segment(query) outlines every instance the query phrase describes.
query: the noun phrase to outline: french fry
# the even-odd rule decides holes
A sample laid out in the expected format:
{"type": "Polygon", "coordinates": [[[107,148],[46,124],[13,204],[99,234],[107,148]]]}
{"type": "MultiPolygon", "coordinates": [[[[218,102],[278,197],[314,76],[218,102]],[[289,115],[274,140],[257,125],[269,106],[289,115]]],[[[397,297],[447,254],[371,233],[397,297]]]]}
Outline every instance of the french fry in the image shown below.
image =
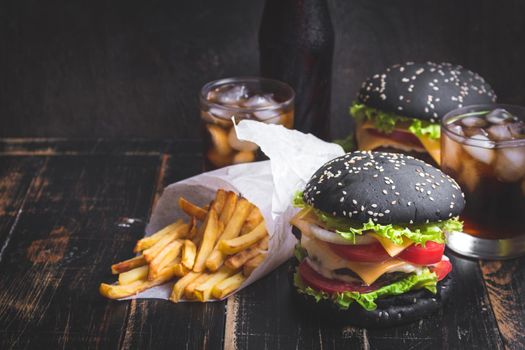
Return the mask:
{"type": "MultiPolygon", "coordinates": [[[[223,232],[219,238],[219,242],[221,240],[231,239],[238,236],[243,224],[250,213],[254,206],[247,199],[241,198],[243,199],[238,200],[237,204],[229,222],[227,224],[223,232]]],[[[213,250],[209,256],[206,262],[206,267],[211,271],[215,271],[224,263],[225,255],[218,248],[218,244],[216,244],[213,250]]]]}
{"type": "Polygon", "coordinates": [[[238,269],[249,260],[259,254],[261,250],[267,250],[268,246],[269,236],[266,236],[258,242],[244,250],[243,250],[238,253],[227,258],[224,265],[231,269],[238,269]]]}
{"type": "Polygon", "coordinates": [[[266,257],[267,253],[265,251],[264,253],[260,253],[256,256],[245,263],[243,267],[243,273],[246,277],[250,276],[253,271],[262,263],[266,257]]]}
{"type": "Polygon", "coordinates": [[[240,272],[226,279],[215,285],[212,291],[212,296],[218,299],[221,299],[235,290],[239,288],[246,278],[243,274],[243,272],[240,272]]]}
{"type": "Polygon", "coordinates": [[[182,297],[183,294],[186,287],[200,276],[201,276],[201,273],[190,272],[176,282],[173,287],[172,292],[170,296],[170,300],[174,302],[179,302],[182,297]]]}
{"type": "Polygon", "coordinates": [[[163,237],[151,247],[143,251],[144,259],[149,263],[163,250],[166,245],[178,238],[184,238],[188,234],[189,226],[188,224],[182,224],[167,234],[163,237]]]}
{"type": "Polygon", "coordinates": [[[186,268],[191,270],[193,267],[195,262],[196,256],[196,251],[197,249],[195,244],[190,240],[185,240],[183,245],[182,252],[182,257],[181,262],[186,268]]]}
{"type": "Polygon", "coordinates": [[[111,299],[118,299],[130,296],[138,293],[145,290],[164,283],[176,276],[173,268],[165,268],[161,273],[156,279],[152,281],[142,280],[136,281],[129,284],[123,285],[112,285],[104,283],[100,283],[99,292],[104,296],[111,299]]]}
{"type": "Polygon", "coordinates": [[[176,239],[165,246],[153,259],[149,264],[149,269],[148,280],[154,280],[162,269],[166,267],[169,263],[176,259],[179,255],[183,244],[181,240],[176,239]]]}
{"type": "Polygon", "coordinates": [[[250,232],[242,236],[236,238],[225,240],[219,240],[218,247],[221,252],[225,254],[234,254],[243,250],[247,248],[266,236],[267,234],[266,227],[264,222],[261,222],[257,227],[250,232]]]}
{"type": "Polygon", "coordinates": [[[243,235],[251,231],[261,223],[264,219],[258,208],[254,206],[243,225],[241,231],[241,235],[243,235]]]}
{"type": "Polygon", "coordinates": [[[227,194],[226,190],[220,189],[216,191],[216,196],[211,205],[211,207],[215,209],[217,215],[220,215],[223,209],[226,202],[227,194]]]}
{"type": "Polygon", "coordinates": [[[190,229],[188,234],[188,238],[191,239],[195,237],[198,231],[197,219],[196,217],[192,217],[191,220],[190,229]]]}
{"type": "Polygon", "coordinates": [[[118,283],[121,285],[125,285],[130,284],[138,280],[144,280],[148,275],[149,269],[148,265],[144,265],[128,271],[119,274],[118,279],[118,283]]]}
{"type": "Polygon", "coordinates": [[[202,273],[201,275],[186,286],[184,290],[184,294],[185,298],[189,299],[193,299],[194,297],[194,292],[197,287],[201,284],[205,282],[209,277],[210,279],[210,274],[206,273],[202,273]]]}
{"type": "Polygon", "coordinates": [[[220,215],[219,220],[226,226],[227,224],[230,220],[233,214],[239,197],[238,197],[236,193],[229,191],[226,196],[225,203],[220,215]]]}
{"type": "Polygon", "coordinates": [[[206,220],[204,232],[201,244],[193,267],[193,271],[198,272],[202,272],[205,267],[206,260],[213,249],[216,241],[219,234],[219,223],[217,214],[216,210],[212,207],[209,212],[207,220],[206,220]]]}
{"type": "Polygon", "coordinates": [[[143,238],[139,240],[134,248],[135,253],[142,251],[151,247],[167,234],[176,229],[183,224],[183,220],[177,220],[176,222],[167,226],[161,230],[152,235],[143,238]]]}
{"type": "Polygon", "coordinates": [[[201,284],[196,287],[193,293],[196,299],[202,302],[209,300],[214,286],[220,282],[227,278],[231,275],[233,271],[226,267],[223,267],[216,272],[210,275],[210,276],[205,282],[201,284]]]}
{"type": "Polygon", "coordinates": [[[140,255],[133,258],[114,264],[111,266],[112,274],[119,274],[133,269],[147,264],[146,260],[144,259],[143,255],[140,255]]]}
{"type": "Polygon", "coordinates": [[[205,220],[208,211],[192,203],[181,196],[180,198],[179,196],[179,206],[185,213],[191,217],[194,217],[201,221],[205,220]]]}
{"type": "Polygon", "coordinates": [[[178,277],[183,277],[190,273],[191,269],[189,269],[179,262],[178,262],[173,266],[175,273],[175,275],[178,277]]]}

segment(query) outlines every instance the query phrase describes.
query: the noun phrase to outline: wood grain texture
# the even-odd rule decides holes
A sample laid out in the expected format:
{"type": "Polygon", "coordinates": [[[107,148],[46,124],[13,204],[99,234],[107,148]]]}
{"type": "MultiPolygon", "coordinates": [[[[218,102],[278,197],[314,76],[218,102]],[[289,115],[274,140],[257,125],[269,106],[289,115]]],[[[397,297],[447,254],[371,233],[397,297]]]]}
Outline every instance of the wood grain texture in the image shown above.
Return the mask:
{"type": "Polygon", "coordinates": [[[32,183],[35,179],[38,172],[42,167],[45,161],[44,159],[25,158],[19,159],[14,159],[0,158],[0,262],[2,259],[3,253],[13,233],[12,227],[20,217],[22,208],[32,183]]]}
{"type": "Polygon", "coordinates": [[[295,304],[289,279],[291,264],[286,263],[266,277],[243,290],[235,296],[228,299],[228,312],[226,329],[228,333],[225,342],[225,349],[323,349],[366,348],[367,342],[364,331],[350,327],[335,327],[321,323],[315,314],[307,313],[295,304]]]}
{"type": "MultiPolygon", "coordinates": [[[[114,225],[120,216],[146,217],[154,191],[154,181],[159,163],[158,157],[138,156],[94,156],[57,156],[48,158],[29,190],[19,218],[12,229],[12,236],[4,252],[0,267],[2,274],[0,281],[0,348],[113,348],[118,347],[124,328],[129,303],[105,300],[98,293],[98,284],[102,281],[110,281],[115,278],[109,274],[109,266],[116,261],[128,258],[135,240],[143,234],[143,227],[120,229],[114,225]]],[[[10,159],[23,161],[23,157],[10,159]]]]}
{"type": "MultiPolygon", "coordinates": [[[[183,349],[217,349],[221,347],[223,340],[223,333],[225,314],[225,307],[224,302],[208,303],[204,304],[198,303],[182,303],[176,304],[163,300],[140,300],[132,302],[121,348],[154,349],[162,348],[183,349]]],[[[164,187],[169,184],[197,174],[202,172],[202,159],[200,155],[200,149],[191,143],[179,146],[173,155],[161,155],[161,164],[157,176],[156,194],[155,198],[158,199],[164,187]]]]}
{"type": "Polygon", "coordinates": [[[493,311],[496,316],[499,329],[502,335],[505,346],[509,349],[522,349],[525,345],[525,335],[523,331],[525,328],[525,274],[524,270],[525,262],[525,258],[521,258],[508,261],[480,261],[481,270],[485,281],[489,299],[493,311]]]}

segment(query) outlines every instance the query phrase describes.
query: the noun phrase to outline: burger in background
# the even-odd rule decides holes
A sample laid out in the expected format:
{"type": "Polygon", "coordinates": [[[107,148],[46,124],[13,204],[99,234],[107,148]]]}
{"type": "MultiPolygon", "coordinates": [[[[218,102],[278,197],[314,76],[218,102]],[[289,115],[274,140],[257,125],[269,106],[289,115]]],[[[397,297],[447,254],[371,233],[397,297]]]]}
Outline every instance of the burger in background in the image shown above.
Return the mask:
{"type": "Polygon", "coordinates": [[[447,63],[409,63],[392,65],[384,71],[376,74],[366,80],[362,85],[356,100],[350,108],[350,113],[356,121],[356,139],[359,150],[373,150],[379,148],[391,148],[407,152],[428,153],[439,165],[440,161],[440,119],[451,110],[468,105],[496,103],[496,96],[490,85],[479,75],[458,65],[447,63]]]}

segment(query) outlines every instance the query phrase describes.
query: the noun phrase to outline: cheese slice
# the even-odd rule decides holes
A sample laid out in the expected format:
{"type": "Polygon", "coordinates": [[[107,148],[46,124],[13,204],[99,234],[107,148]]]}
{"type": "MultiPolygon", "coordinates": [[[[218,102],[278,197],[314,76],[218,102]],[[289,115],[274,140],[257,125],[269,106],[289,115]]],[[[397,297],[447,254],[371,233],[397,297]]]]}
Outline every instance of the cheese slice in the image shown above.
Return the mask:
{"type": "Polygon", "coordinates": [[[380,236],[375,233],[368,233],[372,236],[379,242],[390,256],[393,257],[397,255],[407,248],[413,244],[413,242],[408,239],[409,238],[403,237],[403,243],[400,245],[398,245],[393,242],[387,238],[380,236]]]}
{"type": "MultiPolygon", "coordinates": [[[[356,129],[356,139],[360,150],[373,150],[380,147],[393,147],[408,152],[414,151],[417,152],[428,152],[439,166],[440,162],[441,151],[440,140],[435,140],[425,135],[420,136],[416,135],[423,147],[418,147],[414,145],[406,144],[396,140],[389,139],[387,135],[383,137],[379,135],[373,134],[367,131],[369,129],[375,129],[375,127],[371,121],[364,122],[358,122],[356,129]]],[[[406,132],[408,131],[402,128],[397,128],[394,130],[406,132]]]]}
{"type": "Polygon", "coordinates": [[[344,268],[348,268],[358,275],[367,285],[371,285],[373,283],[380,277],[387,272],[405,269],[407,265],[413,265],[397,258],[392,258],[382,262],[375,263],[353,262],[340,257],[331,250],[325,242],[307,237],[303,237],[301,244],[307,251],[309,256],[320,263],[324,269],[333,270],[344,268]]]}
{"type": "Polygon", "coordinates": [[[311,208],[305,208],[300,211],[290,220],[290,224],[296,227],[304,234],[310,237],[313,237],[310,226],[314,222],[318,221],[317,217],[314,212],[311,208]]]}

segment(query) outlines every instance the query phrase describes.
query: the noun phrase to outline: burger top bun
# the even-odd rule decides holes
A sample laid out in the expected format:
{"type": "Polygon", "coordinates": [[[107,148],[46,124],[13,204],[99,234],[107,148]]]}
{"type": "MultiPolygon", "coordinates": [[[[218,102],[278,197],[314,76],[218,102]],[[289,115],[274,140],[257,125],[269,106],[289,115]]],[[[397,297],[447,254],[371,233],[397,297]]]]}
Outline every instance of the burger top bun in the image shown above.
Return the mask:
{"type": "Polygon", "coordinates": [[[364,151],[357,151],[335,158],[318,169],[307,184],[303,193],[304,201],[315,208],[337,217],[345,217],[363,223],[371,220],[379,224],[413,224],[433,222],[449,219],[460,214],[465,204],[463,193],[456,182],[438,169],[420,160],[402,154],[364,151]]]}
{"type": "Polygon", "coordinates": [[[490,85],[479,75],[458,65],[453,65],[449,63],[409,63],[394,65],[370,77],[363,83],[358,95],[358,102],[377,109],[403,116],[436,122],[451,110],[468,105],[496,103],[496,96],[490,85]]]}

